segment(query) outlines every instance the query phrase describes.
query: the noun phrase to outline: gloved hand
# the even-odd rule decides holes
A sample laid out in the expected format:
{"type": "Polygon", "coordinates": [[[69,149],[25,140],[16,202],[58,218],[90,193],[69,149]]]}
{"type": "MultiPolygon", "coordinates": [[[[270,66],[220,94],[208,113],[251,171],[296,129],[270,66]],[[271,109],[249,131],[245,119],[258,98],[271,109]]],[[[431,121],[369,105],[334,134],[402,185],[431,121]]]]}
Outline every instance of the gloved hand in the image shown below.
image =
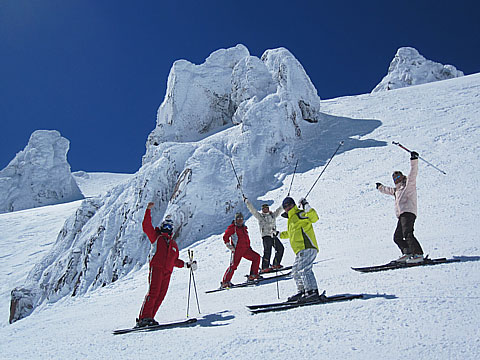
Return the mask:
{"type": "Polygon", "coordinates": [[[187,268],[190,268],[194,271],[196,271],[198,267],[197,262],[195,261],[189,261],[185,263],[185,264],[187,268]]]}
{"type": "Polygon", "coordinates": [[[279,233],[278,229],[277,231],[276,229],[273,233],[274,236],[277,237],[278,237],[279,233]]]}
{"type": "Polygon", "coordinates": [[[413,160],[418,159],[419,155],[417,152],[413,151],[411,153],[411,158],[409,159],[413,160]]]}
{"type": "Polygon", "coordinates": [[[300,206],[306,211],[309,211],[311,207],[310,206],[308,203],[308,201],[304,198],[302,197],[299,201],[300,206]]]}
{"type": "Polygon", "coordinates": [[[376,183],[376,187],[378,190],[381,185],[382,187],[382,184],[378,182],[376,183]]]}
{"type": "Polygon", "coordinates": [[[226,245],[226,246],[229,250],[234,251],[235,249],[234,245],[228,242],[224,244],[226,245]]]}

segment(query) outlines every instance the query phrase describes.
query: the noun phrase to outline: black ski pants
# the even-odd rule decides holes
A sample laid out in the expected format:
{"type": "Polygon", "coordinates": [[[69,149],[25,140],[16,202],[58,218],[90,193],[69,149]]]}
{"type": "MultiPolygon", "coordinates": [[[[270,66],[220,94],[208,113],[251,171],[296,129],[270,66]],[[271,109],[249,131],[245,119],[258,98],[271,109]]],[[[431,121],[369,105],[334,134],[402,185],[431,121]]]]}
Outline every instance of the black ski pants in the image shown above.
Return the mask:
{"type": "Polygon", "coordinates": [[[280,240],[275,236],[263,236],[264,253],[262,261],[262,269],[270,268],[270,261],[272,250],[272,246],[276,251],[274,259],[273,265],[280,265],[282,260],[284,251],[284,247],[280,240]]]}
{"type": "Polygon", "coordinates": [[[416,215],[412,213],[406,212],[400,215],[394,235],[394,241],[403,253],[401,254],[423,254],[423,251],[418,241],[414,235],[414,224],[416,219],[416,215]]]}

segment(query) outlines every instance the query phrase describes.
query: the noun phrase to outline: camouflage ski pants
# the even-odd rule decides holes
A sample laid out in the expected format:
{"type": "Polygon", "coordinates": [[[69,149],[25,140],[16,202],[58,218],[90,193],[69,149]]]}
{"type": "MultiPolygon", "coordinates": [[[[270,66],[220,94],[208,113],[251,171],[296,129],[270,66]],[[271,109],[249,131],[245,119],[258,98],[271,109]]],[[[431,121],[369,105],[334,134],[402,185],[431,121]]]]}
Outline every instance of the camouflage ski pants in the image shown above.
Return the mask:
{"type": "Polygon", "coordinates": [[[295,280],[298,292],[301,292],[318,289],[317,283],[312,269],[314,261],[317,255],[318,250],[314,248],[308,248],[298,252],[295,259],[294,263],[292,267],[292,276],[295,280]]]}

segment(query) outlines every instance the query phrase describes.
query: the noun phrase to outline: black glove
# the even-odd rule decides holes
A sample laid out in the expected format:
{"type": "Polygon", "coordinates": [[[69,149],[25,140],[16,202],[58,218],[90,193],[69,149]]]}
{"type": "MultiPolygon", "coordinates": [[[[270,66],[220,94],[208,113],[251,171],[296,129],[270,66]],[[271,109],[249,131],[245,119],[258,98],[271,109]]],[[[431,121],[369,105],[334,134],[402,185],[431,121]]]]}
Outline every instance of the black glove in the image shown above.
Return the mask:
{"type": "Polygon", "coordinates": [[[308,202],[305,198],[301,198],[299,201],[300,205],[304,208],[305,206],[306,204],[307,206],[308,202]]]}
{"type": "Polygon", "coordinates": [[[274,236],[277,237],[278,237],[279,233],[279,231],[275,230],[273,233],[274,236]]]}
{"type": "Polygon", "coordinates": [[[418,159],[419,155],[417,152],[413,151],[411,153],[411,158],[409,159],[413,160],[418,159]]]}
{"type": "Polygon", "coordinates": [[[376,187],[378,190],[381,185],[382,187],[382,184],[378,182],[376,183],[376,187]]]}

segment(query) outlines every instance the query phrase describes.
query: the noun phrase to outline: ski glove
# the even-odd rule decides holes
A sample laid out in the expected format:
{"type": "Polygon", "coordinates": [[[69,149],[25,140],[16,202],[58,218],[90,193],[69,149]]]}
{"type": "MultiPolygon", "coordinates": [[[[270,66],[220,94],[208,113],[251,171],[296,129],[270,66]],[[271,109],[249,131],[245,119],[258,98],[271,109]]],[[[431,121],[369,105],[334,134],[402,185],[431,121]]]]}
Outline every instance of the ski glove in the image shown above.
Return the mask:
{"type": "Polygon", "coordinates": [[[382,187],[382,184],[378,182],[376,183],[376,187],[378,190],[381,185],[382,187]]]}
{"type": "Polygon", "coordinates": [[[304,210],[308,212],[311,208],[306,199],[302,197],[299,201],[299,203],[304,210]]]}
{"type": "Polygon", "coordinates": [[[234,251],[235,249],[234,245],[233,245],[230,243],[225,243],[226,246],[229,250],[234,251]]]}
{"type": "Polygon", "coordinates": [[[197,262],[195,261],[189,261],[185,263],[187,268],[191,268],[194,271],[196,271],[198,267],[197,262]]]}
{"type": "Polygon", "coordinates": [[[409,159],[413,160],[418,159],[419,155],[417,152],[413,151],[411,153],[411,158],[409,159]]]}

